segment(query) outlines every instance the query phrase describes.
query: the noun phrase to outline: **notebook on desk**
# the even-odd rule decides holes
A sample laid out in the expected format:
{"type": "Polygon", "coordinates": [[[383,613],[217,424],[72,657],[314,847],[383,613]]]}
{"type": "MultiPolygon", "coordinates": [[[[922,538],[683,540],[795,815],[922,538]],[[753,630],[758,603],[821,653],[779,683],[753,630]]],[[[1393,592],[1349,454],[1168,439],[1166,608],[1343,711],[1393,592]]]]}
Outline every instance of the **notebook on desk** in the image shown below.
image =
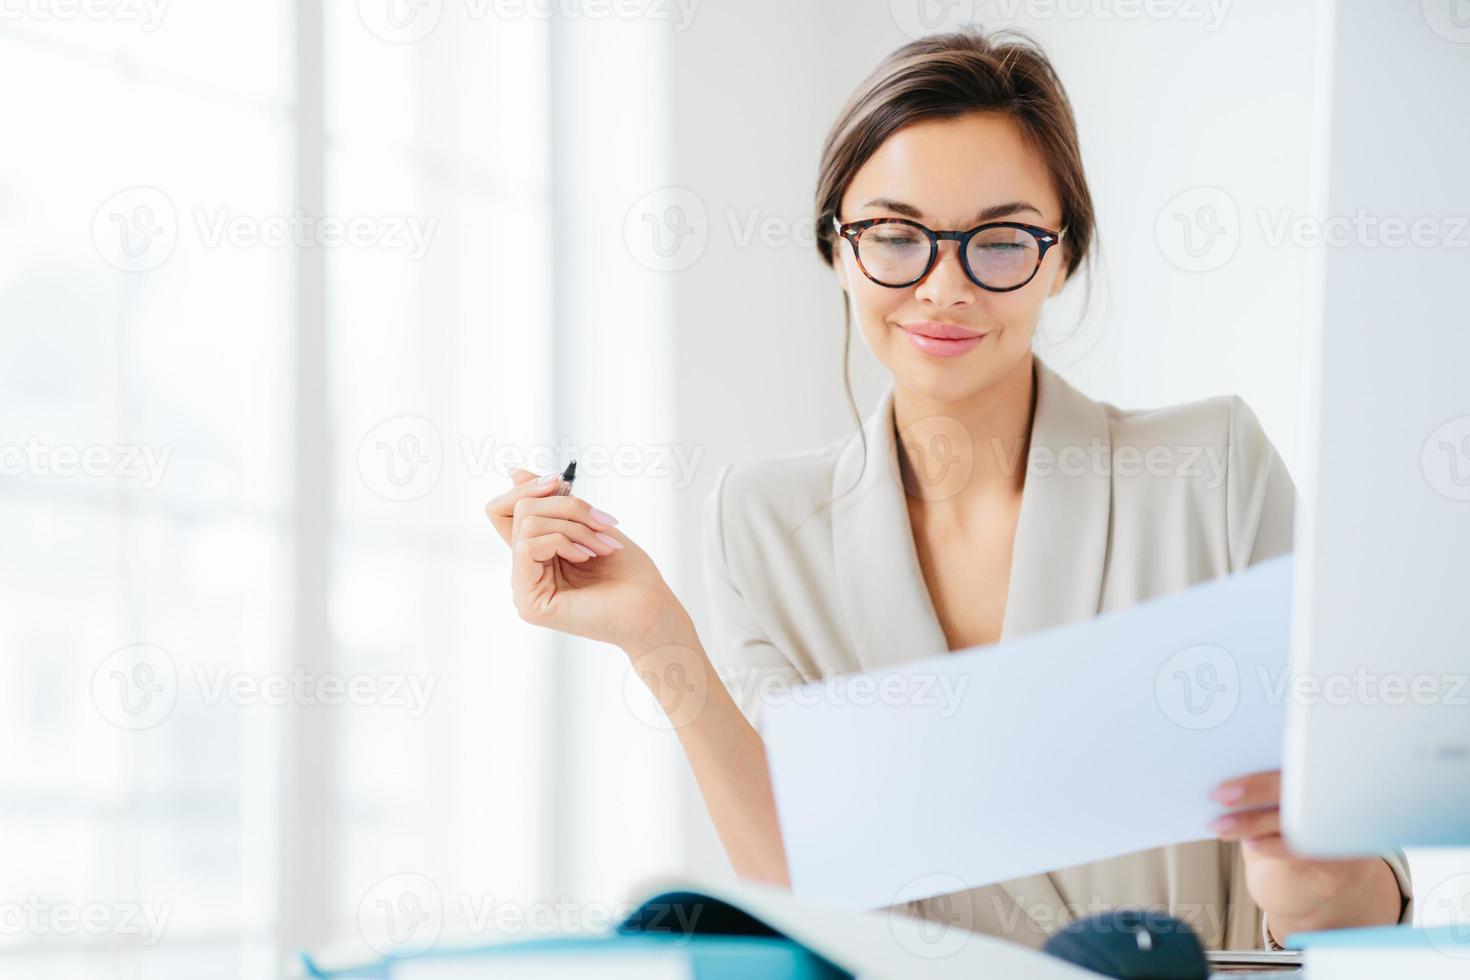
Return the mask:
{"type": "Polygon", "coordinates": [[[936,923],[884,911],[858,912],[796,898],[784,889],[750,884],[714,885],[660,878],[633,892],[640,898],[629,916],[606,933],[461,945],[438,943],[413,955],[354,962],[349,958],[301,957],[306,976],[334,980],[463,980],[492,976],[500,980],[579,980],[741,980],[753,976],[777,980],[836,980],[858,976],[871,980],[970,980],[989,976],[1038,980],[1096,980],[1096,975],[1062,960],[998,937],[974,933],[936,931],[936,923]]]}

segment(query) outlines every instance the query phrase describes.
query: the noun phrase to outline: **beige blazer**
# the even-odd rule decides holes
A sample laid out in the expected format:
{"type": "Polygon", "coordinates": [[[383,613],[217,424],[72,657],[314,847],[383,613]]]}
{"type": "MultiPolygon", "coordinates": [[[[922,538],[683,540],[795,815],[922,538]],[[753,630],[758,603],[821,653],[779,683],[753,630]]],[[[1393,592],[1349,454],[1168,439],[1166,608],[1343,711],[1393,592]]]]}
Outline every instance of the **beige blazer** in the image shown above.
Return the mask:
{"type": "MultiPolygon", "coordinates": [[[[1217,397],[1159,410],[1127,411],[1092,400],[1068,384],[1039,358],[1035,359],[1036,405],[1001,639],[1128,607],[1291,551],[1295,486],[1249,407],[1239,397],[1217,397]]],[[[712,630],[706,638],[710,654],[746,716],[758,727],[763,689],[897,664],[949,651],[919,565],[898,468],[891,385],[866,423],[869,462],[859,478],[863,450],[856,433],[821,448],[723,468],[705,503],[704,551],[712,630]]],[[[1201,839],[904,905],[913,914],[1039,947],[1058,925],[1123,904],[1161,910],[1189,921],[1208,948],[1262,948],[1268,945],[1263,914],[1247,892],[1239,845],[1201,839]]],[[[1412,920],[1407,862],[1387,854],[1404,898],[1403,922],[1412,920]]]]}

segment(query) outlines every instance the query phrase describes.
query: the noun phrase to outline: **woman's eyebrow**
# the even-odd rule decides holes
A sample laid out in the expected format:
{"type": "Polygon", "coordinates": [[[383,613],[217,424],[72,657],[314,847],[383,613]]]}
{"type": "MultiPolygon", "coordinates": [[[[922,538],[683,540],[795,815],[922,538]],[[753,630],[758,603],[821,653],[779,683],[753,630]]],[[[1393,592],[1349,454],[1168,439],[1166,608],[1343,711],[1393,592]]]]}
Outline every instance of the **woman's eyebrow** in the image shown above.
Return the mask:
{"type": "MultiPolygon", "coordinates": [[[[1023,211],[1031,211],[1041,217],[1042,212],[1035,206],[1023,201],[1012,201],[988,207],[979,212],[975,219],[976,223],[983,223],[1023,211]]],[[[916,220],[922,217],[921,210],[906,203],[885,198],[877,198],[867,202],[863,207],[885,209],[916,220]]]]}

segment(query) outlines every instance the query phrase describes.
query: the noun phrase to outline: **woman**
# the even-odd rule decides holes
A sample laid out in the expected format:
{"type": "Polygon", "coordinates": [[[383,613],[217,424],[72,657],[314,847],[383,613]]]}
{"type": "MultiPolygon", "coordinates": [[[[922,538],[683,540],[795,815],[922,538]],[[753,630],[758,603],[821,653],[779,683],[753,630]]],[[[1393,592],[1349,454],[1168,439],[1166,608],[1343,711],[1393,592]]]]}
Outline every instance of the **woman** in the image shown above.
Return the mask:
{"type": "MultiPolygon", "coordinates": [[[[816,202],[820,254],[833,270],[866,343],[892,375],[892,384],[859,433],[823,448],[723,470],[706,505],[706,556],[717,634],[709,656],[687,613],[644,553],[587,501],[558,494],[558,477],[524,473],[486,509],[513,552],[513,594],[522,619],[622,647],[669,710],[723,844],[742,878],[788,883],[763,746],[754,726],[763,700],[786,685],[988,643],[1131,605],[1290,551],[1294,489],[1285,468],[1248,407],[1239,398],[1217,398],[1158,411],[1123,411],[1083,396],[1032,354],[1033,335],[1045,304],[1088,259],[1094,214],[1069,102],[1046,57],[1025,39],[967,31],[915,40],[886,59],[848,101],[824,145],[816,202]]],[[[1035,946],[1068,918],[1123,904],[1165,909],[1190,921],[1210,948],[1260,948],[1301,930],[1410,921],[1409,883],[1403,855],[1329,862],[1296,858],[1280,837],[1277,773],[1248,774],[1219,787],[1213,799],[1232,814],[1201,830],[1212,837],[909,904],[910,911],[1035,946]]]]}

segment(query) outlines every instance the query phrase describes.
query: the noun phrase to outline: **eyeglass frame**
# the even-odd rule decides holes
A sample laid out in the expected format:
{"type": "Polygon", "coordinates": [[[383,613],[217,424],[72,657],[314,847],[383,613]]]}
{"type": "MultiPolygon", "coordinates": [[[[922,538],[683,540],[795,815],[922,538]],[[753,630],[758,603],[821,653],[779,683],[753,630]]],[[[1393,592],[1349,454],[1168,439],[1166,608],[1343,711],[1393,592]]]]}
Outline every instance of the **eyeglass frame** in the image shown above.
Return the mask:
{"type": "Polygon", "coordinates": [[[1066,227],[1054,232],[1042,227],[1019,222],[1003,221],[985,223],[964,231],[936,231],[912,219],[892,217],[872,218],[843,223],[834,212],[832,222],[835,232],[850,243],[859,268],[868,279],[878,285],[894,289],[911,287],[927,277],[937,263],[939,241],[947,240],[958,241],[959,260],[968,278],[979,287],[992,292],[1008,292],[1022,288],[1031,282],[1039,270],[1048,250],[1062,241],[1066,227]],[[922,273],[908,282],[897,284],[882,283],[870,273],[863,262],[857,240],[860,235],[869,228],[881,224],[902,224],[917,229],[929,239],[930,254],[922,273]],[[982,231],[997,227],[1014,228],[1027,232],[1037,241],[1038,249],[1036,264],[1027,278],[1014,286],[994,287],[981,282],[969,265],[968,246],[973,237],[982,231]]]}

